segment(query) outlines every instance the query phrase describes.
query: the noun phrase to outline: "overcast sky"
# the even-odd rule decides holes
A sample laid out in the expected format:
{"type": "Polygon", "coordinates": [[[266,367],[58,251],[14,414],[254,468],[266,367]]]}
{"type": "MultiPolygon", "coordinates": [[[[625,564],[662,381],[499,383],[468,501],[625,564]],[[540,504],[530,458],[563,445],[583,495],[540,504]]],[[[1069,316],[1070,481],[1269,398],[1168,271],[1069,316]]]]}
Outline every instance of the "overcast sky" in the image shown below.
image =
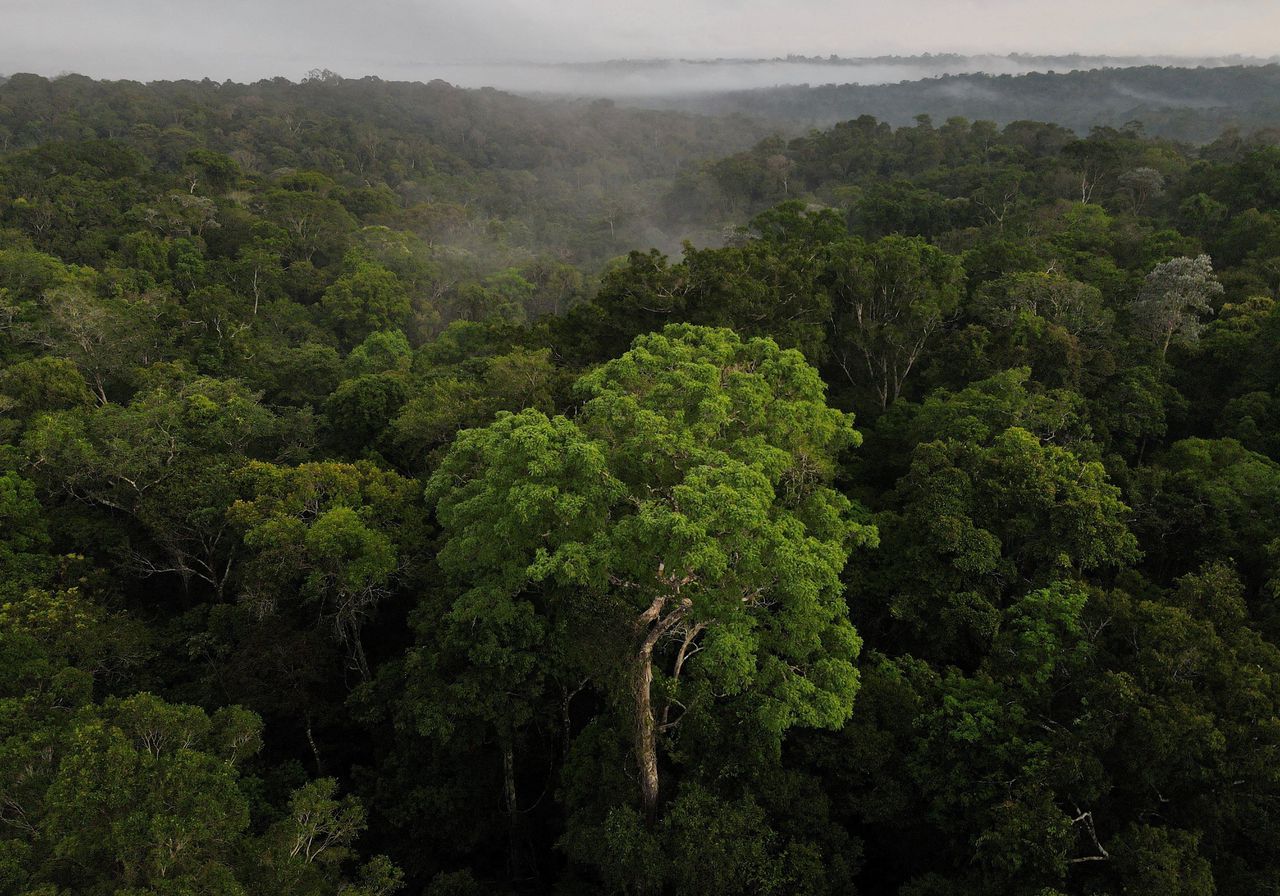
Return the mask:
{"type": "Polygon", "coordinates": [[[349,76],[372,74],[399,78],[416,65],[504,61],[589,61],[625,57],[775,56],[789,53],[863,55],[957,52],[1108,53],[1206,56],[1235,53],[1270,56],[1280,51],[1280,0],[786,0],[371,0],[344,3],[333,0],[0,0],[0,72],[30,71],[50,75],[70,70],[98,77],[251,79],[279,74],[296,79],[312,68],[327,67],[349,76]]]}

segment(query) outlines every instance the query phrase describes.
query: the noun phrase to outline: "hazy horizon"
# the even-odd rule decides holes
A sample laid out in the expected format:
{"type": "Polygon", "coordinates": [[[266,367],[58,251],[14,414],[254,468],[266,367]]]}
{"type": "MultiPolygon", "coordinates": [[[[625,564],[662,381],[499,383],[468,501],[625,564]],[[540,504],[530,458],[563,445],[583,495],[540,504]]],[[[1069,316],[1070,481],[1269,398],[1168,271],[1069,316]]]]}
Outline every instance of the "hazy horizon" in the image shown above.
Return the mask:
{"type": "MultiPolygon", "coordinates": [[[[791,86],[853,85],[871,86],[920,81],[941,76],[983,74],[996,76],[1142,66],[1211,67],[1280,63],[1280,58],[1232,56],[1207,57],[1054,55],[926,54],[916,56],[832,59],[805,57],[762,59],[618,59],[584,63],[498,62],[486,63],[446,63],[412,62],[383,65],[379,72],[339,71],[334,74],[355,79],[375,74],[385,80],[419,82],[442,80],[462,88],[489,87],[517,94],[607,98],[636,101],[791,86]]],[[[73,74],[103,78],[93,72],[71,70],[60,72],[34,72],[50,78],[73,74]]],[[[263,77],[284,77],[297,82],[317,69],[302,73],[282,72],[263,77]]],[[[169,80],[162,78],[124,78],[139,81],[169,80]]],[[[213,79],[251,82],[257,78],[213,79]]],[[[0,70],[0,78],[20,72],[0,70]]]]}
{"type": "MultiPolygon", "coordinates": [[[[32,72],[48,76],[73,72],[99,78],[253,80],[277,75],[298,79],[312,68],[328,68],[345,75],[418,80],[437,78],[479,87],[483,71],[498,88],[579,91],[572,68],[537,84],[528,78],[549,63],[589,63],[625,59],[770,61],[787,55],[869,57],[957,54],[997,59],[1009,54],[1111,56],[1201,60],[1234,55],[1273,58],[1280,29],[1280,5],[1270,0],[1228,0],[1210,6],[1194,0],[1082,0],[1069,6],[1041,0],[907,0],[841,3],[836,0],[796,0],[785,5],[761,0],[653,0],[645,4],[567,0],[551,5],[525,0],[377,0],[359,5],[325,0],[233,1],[212,5],[182,0],[122,0],[110,4],[68,0],[0,0],[7,26],[0,36],[0,73],[32,72]]],[[[775,74],[756,67],[744,83],[725,78],[711,89],[779,83],[876,83],[975,70],[924,66],[899,78],[896,66],[877,72],[866,66],[818,81],[827,66],[810,73],[794,67],[775,74]]],[[[638,91],[624,83],[598,93],[638,91]]],[[[1001,71],[1020,73],[1012,62],[1001,71]]]]}

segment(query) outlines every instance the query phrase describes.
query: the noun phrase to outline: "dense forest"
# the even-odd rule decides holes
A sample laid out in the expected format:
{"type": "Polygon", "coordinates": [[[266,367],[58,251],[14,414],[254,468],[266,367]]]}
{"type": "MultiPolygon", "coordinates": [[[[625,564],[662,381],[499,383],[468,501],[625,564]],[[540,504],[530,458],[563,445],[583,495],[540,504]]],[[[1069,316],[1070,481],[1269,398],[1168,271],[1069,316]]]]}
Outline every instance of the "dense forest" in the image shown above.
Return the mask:
{"type": "MultiPolygon", "coordinates": [[[[365,223],[382,223],[435,244],[448,243],[459,257],[491,269],[544,256],[590,267],[640,244],[679,249],[679,237],[664,233],[653,203],[671,174],[686,164],[749,148],[773,128],[747,119],[617,108],[608,100],[534,101],[489,89],[464,91],[438,80],[425,85],[376,79],[346,80],[320,69],[297,85],[283,78],[246,85],[203,81],[153,82],[95,81],[77,74],[53,79],[19,74],[0,81],[0,150],[9,151],[53,143],[105,139],[134,149],[167,174],[184,168],[192,151],[205,150],[227,157],[245,174],[320,173],[339,182],[341,194],[314,187],[365,223]]],[[[182,188],[193,195],[213,196],[188,184],[182,188]]]]}
{"type": "Polygon", "coordinates": [[[1078,134],[1058,124],[920,119],[899,128],[865,115],[789,140],[748,121],[316,75],[301,84],[129,83],[15,75],[0,85],[0,888],[2,896],[638,894],[896,894],[902,896],[1257,896],[1280,890],[1280,149],[1270,133],[1227,132],[1199,147],[1148,134],[1136,123],[1078,134]]]}

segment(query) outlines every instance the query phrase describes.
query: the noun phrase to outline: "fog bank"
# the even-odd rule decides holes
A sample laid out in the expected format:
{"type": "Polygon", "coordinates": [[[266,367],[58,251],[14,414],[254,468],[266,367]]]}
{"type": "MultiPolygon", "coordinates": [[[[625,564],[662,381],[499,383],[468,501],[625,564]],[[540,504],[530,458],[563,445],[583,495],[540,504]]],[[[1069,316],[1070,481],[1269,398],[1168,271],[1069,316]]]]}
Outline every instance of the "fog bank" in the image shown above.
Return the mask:
{"type": "Polygon", "coordinates": [[[622,60],[598,63],[562,64],[515,63],[503,64],[467,64],[413,63],[389,66],[385,76],[399,80],[428,81],[437,78],[462,87],[493,87],[513,92],[628,98],[721,92],[785,86],[838,84],[879,85],[961,74],[1019,75],[1034,72],[1057,72],[1152,65],[1188,67],[1218,67],[1279,61],[1248,57],[1139,57],[991,55],[966,56],[946,54],[905,57],[845,58],[822,59],[801,57],[749,60],[622,60]]]}

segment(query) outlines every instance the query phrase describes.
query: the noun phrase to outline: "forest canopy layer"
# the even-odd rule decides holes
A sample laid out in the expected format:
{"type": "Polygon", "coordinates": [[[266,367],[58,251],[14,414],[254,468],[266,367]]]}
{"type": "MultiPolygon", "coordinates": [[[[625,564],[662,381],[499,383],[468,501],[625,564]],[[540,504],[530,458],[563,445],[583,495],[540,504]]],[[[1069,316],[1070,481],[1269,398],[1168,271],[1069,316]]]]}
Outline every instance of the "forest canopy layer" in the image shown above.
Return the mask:
{"type": "Polygon", "coordinates": [[[1269,134],[1229,131],[1196,146],[1149,134],[1136,123],[1077,133],[1059,124],[927,118],[896,128],[867,114],[788,139],[749,121],[317,75],[305,82],[133,84],[12,76],[0,92],[0,895],[317,894],[899,894],[903,896],[1253,896],[1278,892],[1280,839],[1280,148],[1269,134]]]}

